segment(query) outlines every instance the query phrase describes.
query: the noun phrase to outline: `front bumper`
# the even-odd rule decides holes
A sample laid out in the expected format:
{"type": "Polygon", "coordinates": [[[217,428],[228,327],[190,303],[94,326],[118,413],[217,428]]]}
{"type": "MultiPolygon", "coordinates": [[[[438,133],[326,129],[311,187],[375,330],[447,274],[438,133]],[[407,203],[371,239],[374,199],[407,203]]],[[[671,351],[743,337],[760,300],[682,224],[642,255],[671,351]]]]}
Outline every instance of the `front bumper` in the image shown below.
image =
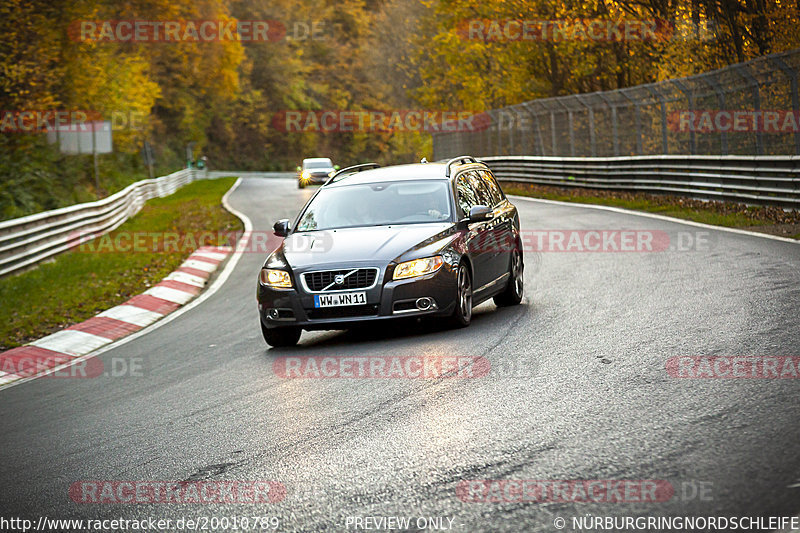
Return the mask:
{"type": "Polygon", "coordinates": [[[293,272],[294,289],[274,289],[258,283],[258,307],[262,323],[268,328],[294,326],[309,330],[343,329],[366,322],[423,316],[445,316],[451,314],[455,305],[457,293],[457,270],[446,263],[433,274],[400,280],[390,280],[394,267],[370,264],[316,267],[312,270],[333,270],[351,268],[378,268],[378,276],[374,287],[366,289],[356,289],[347,292],[366,292],[366,305],[319,308],[314,308],[314,294],[332,294],[336,291],[316,293],[307,290],[300,281],[303,272],[293,272]],[[419,298],[431,298],[435,304],[430,309],[418,310],[415,304],[419,298]]]}

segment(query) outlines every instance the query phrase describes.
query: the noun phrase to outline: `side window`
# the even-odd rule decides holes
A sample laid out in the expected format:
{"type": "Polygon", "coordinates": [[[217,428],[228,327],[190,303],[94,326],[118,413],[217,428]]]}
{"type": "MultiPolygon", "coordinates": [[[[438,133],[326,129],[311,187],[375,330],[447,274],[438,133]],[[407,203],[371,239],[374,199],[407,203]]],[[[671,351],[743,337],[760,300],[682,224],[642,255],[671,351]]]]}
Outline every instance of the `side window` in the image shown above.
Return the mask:
{"type": "Polygon", "coordinates": [[[479,204],[480,202],[472,187],[468,178],[467,173],[462,173],[457,180],[456,186],[458,199],[458,203],[465,217],[469,214],[471,207],[479,204]]]}
{"type": "Polygon", "coordinates": [[[476,194],[478,201],[477,203],[491,208],[496,204],[484,181],[478,173],[477,171],[469,171],[465,173],[468,174],[472,187],[476,194]]]}
{"type": "Polygon", "coordinates": [[[490,172],[486,171],[479,171],[494,201],[492,205],[496,205],[503,200],[503,195],[499,186],[490,172]]]}

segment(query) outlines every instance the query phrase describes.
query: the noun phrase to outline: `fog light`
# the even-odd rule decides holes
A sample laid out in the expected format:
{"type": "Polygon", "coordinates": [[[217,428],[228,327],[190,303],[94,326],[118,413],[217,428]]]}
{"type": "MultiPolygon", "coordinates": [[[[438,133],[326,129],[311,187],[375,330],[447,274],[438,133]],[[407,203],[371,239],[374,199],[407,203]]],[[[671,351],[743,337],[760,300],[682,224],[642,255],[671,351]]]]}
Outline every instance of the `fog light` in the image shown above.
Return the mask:
{"type": "Polygon", "coordinates": [[[431,308],[433,304],[432,299],[428,297],[424,297],[416,300],[416,308],[423,311],[431,308]]]}

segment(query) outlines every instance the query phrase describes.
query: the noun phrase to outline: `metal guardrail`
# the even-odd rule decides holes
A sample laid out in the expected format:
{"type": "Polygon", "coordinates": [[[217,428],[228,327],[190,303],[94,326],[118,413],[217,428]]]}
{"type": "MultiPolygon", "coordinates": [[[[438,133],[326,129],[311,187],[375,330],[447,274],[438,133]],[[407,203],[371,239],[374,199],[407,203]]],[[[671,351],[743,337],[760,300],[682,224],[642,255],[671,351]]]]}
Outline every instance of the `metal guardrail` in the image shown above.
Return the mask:
{"type": "Polygon", "coordinates": [[[22,270],[76,246],[86,240],[113,230],[139,211],[147,200],[170,195],[185,184],[208,177],[204,171],[185,169],[163,177],[141,180],[106,198],[93,202],[80,204],[0,222],[0,277],[22,270]]]}
{"type": "Polygon", "coordinates": [[[577,187],[657,193],[759,205],[771,205],[795,209],[800,208],[800,156],[682,156],[657,155],[651,156],[592,158],[517,156],[498,156],[481,158],[501,181],[538,184],[562,187],[577,187]]]}

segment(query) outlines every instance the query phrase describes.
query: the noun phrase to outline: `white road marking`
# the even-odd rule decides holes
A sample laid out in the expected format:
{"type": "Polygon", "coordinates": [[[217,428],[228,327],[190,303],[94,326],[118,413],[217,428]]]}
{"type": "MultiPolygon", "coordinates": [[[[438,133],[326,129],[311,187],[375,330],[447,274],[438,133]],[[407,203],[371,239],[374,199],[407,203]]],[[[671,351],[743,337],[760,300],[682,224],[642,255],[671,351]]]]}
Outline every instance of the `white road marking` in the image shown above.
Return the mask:
{"type": "Polygon", "coordinates": [[[206,280],[199,276],[194,275],[179,271],[175,271],[163,279],[168,280],[173,280],[179,282],[189,284],[201,288],[205,286],[206,280]]]}
{"type": "Polygon", "coordinates": [[[608,206],[597,205],[550,200],[513,195],[508,195],[509,198],[528,201],[564,206],[603,210],[618,213],[638,216],[698,227],[739,234],[764,238],[785,242],[800,244],[800,241],[794,239],[745,230],[701,223],[672,217],[608,206]]]}
{"type": "Polygon", "coordinates": [[[144,327],[165,316],[157,312],[130,305],[120,305],[110,308],[96,316],[110,318],[144,327]]]}
{"type": "Polygon", "coordinates": [[[194,297],[193,293],[167,287],[159,286],[154,286],[143,293],[172,302],[180,304],[184,304],[194,297]]]}
{"type": "Polygon", "coordinates": [[[208,272],[212,272],[216,270],[218,265],[217,265],[204,261],[193,260],[190,258],[183,262],[181,267],[188,267],[208,272]]]}
{"type": "Polygon", "coordinates": [[[195,251],[191,256],[196,256],[205,257],[217,261],[221,261],[226,258],[226,254],[216,252],[206,251],[195,251]]]}
{"type": "Polygon", "coordinates": [[[32,342],[29,344],[39,347],[47,349],[52,351],[74,356],[84,355],[95,350],[100,347],[113,341],[107,338],[102,337],[81,331],[65,329],[32,342]]]}

